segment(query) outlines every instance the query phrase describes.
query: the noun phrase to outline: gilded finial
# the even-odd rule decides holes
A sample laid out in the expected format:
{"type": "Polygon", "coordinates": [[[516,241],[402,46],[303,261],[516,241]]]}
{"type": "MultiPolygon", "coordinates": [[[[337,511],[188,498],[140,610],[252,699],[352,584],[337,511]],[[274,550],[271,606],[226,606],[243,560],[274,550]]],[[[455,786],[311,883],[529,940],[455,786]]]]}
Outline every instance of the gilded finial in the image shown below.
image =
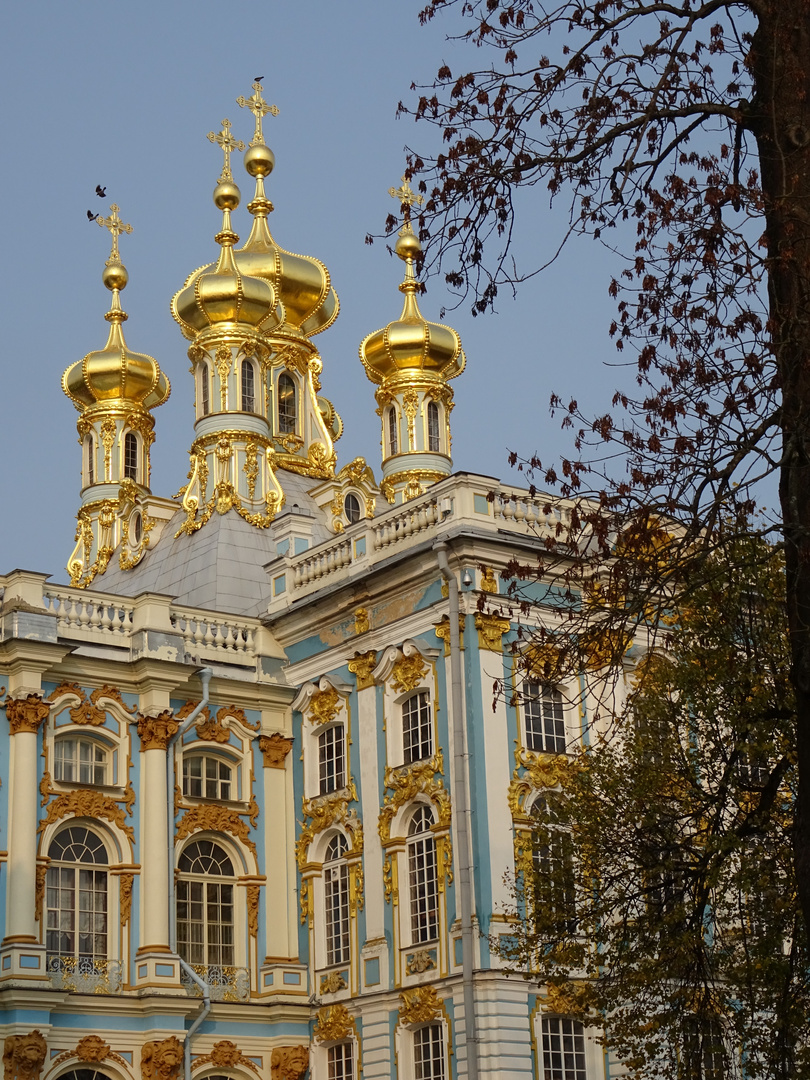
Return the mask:
{"type": "Polygon", "coordinates": [[[394,198],[398,199],[401,205],[405,221],[410,221],[411,209],[414,205],[419,206],[424,202],[423,196],[416,193],[411,189],[409,181],[405,174],[402,178],[402,186],[398,189],[393,187],[389,188],[389,195],[394,198]]]}
{"type": "Polygon", "coordinates": [[[400,286],[400,291],[409,291],[412,295],[417,286],[414,271],[413,264],[422,254],[421,244],[412,227],[411,220],[411,207],[422,205],[423,197],[412,190],[405,174],[402,178],[402,184],[400,188],[389,187],[389,195],[400,202],[403,215],[403,223],[399,231],[395,249],[396,254],[406,263],[406,279],[400,286]]]}
{"type": "Polygon", "coordinates": [[[222,129],[218,134],[212,131],[208,133],[207,138],[213,143],[217,143],[223,151],[224,159],[223,170],[218,183],[234,182],[230,164],[230,156],[233,151],[241,151],[245,150],[245,144],[240,140],[235,140],[231,133],[231,122],[225,118],[222,122],[222,129]]]}
{"type": "Polygon", "coordinates": [[[111,204],[110,208],[111,212],[110,216],[106,218],[100,216],[95,219],[99,225],[108,229],[112,236],[112,242],[111,253],[106,264],[108,266],[114,263],[121,263],[119,251],[118,238],[121,233],[131,234],[134,231],[132,225],[123,223],[119,215],[119,206],[115,204],[111,204]]]}
{"type": "Polygon", "coordinates": [[[262,95],[262,88],[260,82],[255,81],[251,84],[255,93],[249,98],[240,95],[236,100],[239,107],[248,107],[255,117],[255,133],[250,142],[250,146],[262,145],[264,142],[262,126],[263,117],[268,114],[276,117],[280,112],[276,105],[268,105],[262,95]]]}

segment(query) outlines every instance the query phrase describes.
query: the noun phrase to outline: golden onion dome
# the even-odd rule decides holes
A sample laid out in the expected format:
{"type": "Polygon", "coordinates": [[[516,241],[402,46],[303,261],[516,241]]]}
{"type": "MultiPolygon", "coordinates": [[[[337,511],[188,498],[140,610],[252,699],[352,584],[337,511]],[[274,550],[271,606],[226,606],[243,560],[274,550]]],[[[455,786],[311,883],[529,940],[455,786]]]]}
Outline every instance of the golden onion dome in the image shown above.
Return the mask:
{"type": "Polygon", "coordinates": [[[230,212],[239,205],[240,190],[230,177],[223,174],[214,191],[214,203],[223,213],[223,226],[215,239],[221,246],[220,257],[215,267],[207,266],[193,272],[173,298],[171,304],[172,313],[187,338],[193,341],[200,333],[210,329],[240,327],[260,331],[272,330],[281,322],[274,287],[270,282],[248,272],[235,262],[233,248],[239,237],[231,230],[230,212]]]}
{"type": "Polygon", "coordinates": [[[466,363],[458,332],[445,324],[426,321],[419,310],[416,295],[420,287],[414,272],[414,262],[421,253],[421,245],[407,219],[400,232],[395,248],[396,253],[406,264],[405,278],[398,288],[404,295],[404,305],[399,319],[368,335],[360,345],[360,356],[370,381],[380,384],[401,372],[420,372],[445,381],[454,378],[462,372],[466,363]]]}
{"type": "Polygon", "coordinates": [[[88,409],[100,404],[117,403],[147,409],[154,408],[166,401],[171,393],[169,381],[153,357],[130,350],[125,341],[122,325],[128,317],[121,307],[120,292],[127,284],[128,274],[119,257],[117,240],[120,232],[131,232],[131,226],[124,225],[118,215],[118,206],[112,205],[110,219],[98,218],[99,223],[110,229],[113,236],[113,248],[102,274],[103,283],[112,293],[111,307],[104,317],[111,324],[107,342],[103,349],[92,351],[65,371],[62,378],[63,390],[80,409],[88,409]]]}

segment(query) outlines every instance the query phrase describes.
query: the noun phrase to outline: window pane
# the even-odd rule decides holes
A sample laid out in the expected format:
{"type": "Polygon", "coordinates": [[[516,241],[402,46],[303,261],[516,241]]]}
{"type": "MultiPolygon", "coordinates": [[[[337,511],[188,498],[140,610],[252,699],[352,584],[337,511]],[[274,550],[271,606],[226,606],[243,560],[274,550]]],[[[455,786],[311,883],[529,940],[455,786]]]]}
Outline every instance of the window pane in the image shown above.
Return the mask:
{"type": "Polygon", "coordinates": [[[350,950],[349,917],[349,892],[348,869],[345,863],[326,865],[324,873],[325,915],[325,927],[328,965],[348,963],[350,950]]]}
{"type": "Polygon", "coordinates": [[[412,939],[414,943],[426,942],[434,939],[438,936],[438,885],[436,847],[434,836],[427,834],[411,840],[408,845],[408,861],[412,939]]]}
{"type": "Polygon", "coordinates": [[[432,452],[439,452],[440,448],[439,421],[439,412],[438,407],[434,402],[430,402],[427,409],[428,425],[428,450],[432,452]]]}
{"type": "Polygon", "coordinates": [[[444,1080],[445,1075],[443,1037],[443,1032],[441,1024],[432,1024],[414,1031],[414,1070],[415,1080],[444,1080]]]}
{"type": "Polygon", "coordinates": [[[326,794],[345,787],[346,783],[345,750],[345,736],[343,724],[338,724],[324,730],[318,737],[319,761],[319,794],[326,794]]]}
{"type": "Polygon", "coordinates": [[[586,1080],[584,1034],[582,1025],[578,1022],[567,1018],[557,1017],[545,1017],[542,1022],[543,1064],[544,1080],[586,1080]]]}
{"type": "Polygon", "coordinates": [[[353,1080],[353,1048],[351,1043],[342,1043],[327,1049],[328,1080],[353,1080]]]}
{"type": "Polygon", "coordinates": [[[137,480],[138,464],[138,441],[136,436],[132,432],[126,433],[124,444],[124,477],[134,480],[137,480]]]}
{"type": "Polygon", "coordinates": [[[395,408],[391,407],[388,412],[388,427],[389,451],[391,455],[398,453],[398,442],[397,419],[395,408]]]}
{"type": "Polygon", "coordinates": [[[243,360],[241,367],[241,405],[243,411],[255,412],[254,368],[249,360],[243,360]]]}
{"type": "Polygon", "coordinates": [[[567,743],[564,719],[562,694],[557,689],[551,686],[530,682],[525,685],[524,712],[527,748],[531,750],[549,753],[565,753],[567,743]]]}
{"type": "Polygon", "coordinates": [[[408,698],[402,705],[403,737],[403,751],[405,764],[431,757],[433,753],[433,744],[431,710],[429,695],[425,690],[408,698]]]}
{"type": "Polygon", "coordinates": [[[296,429],[297,412],[296,405],[296,391],[294,382],[289,375],[281,374],[278,380],[278,432],[284,434],[294,434],[296,429]]]}

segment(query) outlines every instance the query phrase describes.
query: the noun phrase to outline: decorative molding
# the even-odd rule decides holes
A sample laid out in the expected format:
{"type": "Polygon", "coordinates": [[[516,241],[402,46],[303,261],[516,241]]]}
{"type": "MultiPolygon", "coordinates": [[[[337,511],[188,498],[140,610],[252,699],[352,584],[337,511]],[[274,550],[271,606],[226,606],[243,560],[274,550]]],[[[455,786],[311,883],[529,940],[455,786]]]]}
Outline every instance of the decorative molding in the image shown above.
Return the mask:
{"type": "Polygon", "coordinates": [[[384,803],[379,816],[378,831],[381,839],[384,844],[390,840],[391,823],[397,811],[420,794],[427,795],[437,808],[440,828],[449,826],[451,818],[451,796],[437,775],[443,774],[443,752],[439,750],[431,758],[403,767],[394,769],[386,766],[383,785],[392,792],[385,795],[384,803]]]}
{"type": "Polygon", "coordinates": [[[228,832],[246,845],[254,856],[256,855],[256,845],[250,837],[248,824],[234,811],[222,806],[210,805],[196,806],[185,811],[177,826],[176,840],[180,841],[198,830],[206,830],[228,832]]]}
{"type": "Polygon", "coordinates": [[[400,1021],[410,1025],[422,1024],[434,1019],[442,1014],[444,1010],[443,1002],[439,997],[434,986],[425,985],[405,990],[400,995],[402,1003],[399,1012],[400,1021]]]}
{"type": "Polygon", "coordinates": [[[40,695],[31,693],[25,698],[16,699],[6,698],[5,707],[11,735],[15,735],[19,733],[37,733],[40,725],[49,715],[50,707],[48,703],[44,701],[40,695]]]}
{"type": "Polygon", "coordinates": [[[284,769],[286,758],[292,748],[294,740],[277,732],[269,736],[263,735],[259,737],[258,744],[263,757],[264,768],[284,769]]]}
{"type": "Polygon", "coordinates": [[[251,937],[258,938],[259,922],[259,908],[260,886],[256,884],[251,884],[247,886],[247,917],[249,933],[251,937]]]}
{"type": "Polygon", "coordinates": [[[342,973],[336,971],[332,971],[322,977],[320,984],[320,993],[335,993],[347,988],[348,985],[342,973]]]}
{"type": "Polygon", "coordinates": [[[47,1052],[46,1040],[37,1028],[25,1035],[16,1034],[7,1036],[4,1041],[3,1063],[4,1067],[4,1080],[38,1080],[44,1064],[47,1052]]]}
{"type": "Polygon", "coordinates": [[[300,922],[301,926],[307,923],[311,929],[314,924],[314,910],[312,894],[312,880],[307,878],[301,881],[299,893],[300,922]]]}
{"type": "MultiPolygon", "coordinates": [[[[444,648],[444,655],[448,656],[450,652],[450,628],[449,615],[445,614],[437,625],[435,623],[435,634],[443,642],[444,648]]],[[[464,648],[464,636],[465,618],[463,614],[459,614],[459,639],[460,647],[464,648]]]]}
{"type": "Polygon", "coordinates": [[[577,761],[565,754],[555,754],[539,753],[518,745],[515,748],[515,766],[507,795],[508,804],[514,821],[527,817],[526,800],[533,791],[565,786],[578,766],[577,761]]]}
{"type": "Polygon", "coordinates": [[[150,1041],[143,1044],[141,1051],[141,1074],[142,1080],[177,1080],[183,1065],[183,1046],[176,1036],[172,1036],[160,1041],[150,1041]]]}
{"type": "Polygon", "coordinates": [[[503,652],[502,636],[510,630],[511,625],[509,620],[490,613],[480,613],[475,615],[475,627],[478,632],[479,650],[499,653],[503,652]]]}
{"type": "Polygon", "coordinates": [[[106,684],[94,690],[88,698],[82,687],[75,683],[66,682],[59,685],[48,697],[48,702],[56,702],[60,697],[73,696],[78,699],[78,704],[69,709],[71,721],[80,725],[103,726],[106,721],[106,711],[99,703],[105,699],[116,702],[126,713],[133,715],[137,711],[135,707],[127,706],[124,701],[121,692],[118,688],[106,684]]]}
{"type": "Polygon", "coordinates": [[[41,924],[42,922],[44,901],[48,867],[46,863],[37,863],[35,871],[35,920],[41,924]]]}
{"type": "Polygon", "coordinates": [[[481,591],[492,594],[498,592],[498,587],[495,575],[493,569],[483,565],[480,586],[481,591]]]}
{"type": "Polygon", "coordinates": [[[170,739],[179,731],[179,724],[170,710],[165,710],[156,716],[152,717],[142,717],[138,719],[137,724],[138,735],[141,743],[140,748],[142,752],[155,749],[166,750],[170,739]]]}
{"type": "Polygon", "coordinates": [[[210,1054],[201,1055],[194,1058],[191,1070],[196,1071],[208,1065],[214,1064],[219,1068],[229,1069],[236,1066],[248,1068],[257,1075],[261,1075],[259,1067],[249,1058],[244,1056],[239,1048],[229,1040],[221,1040],[215,1043],[210,1054]]]}
{"type": "Polygon", "coordinates": [[[368,632],[370,628],[369,613],[365,607],[359,607],[354,611],[355,627],[355,634],[360,635],[368,632]]]}
{"type": "Polygon", "coordinates": [[[436,969],[436,950],[423,949],[407,956],[406,963],[406,974],[411,975],[424,973],[426,971],[436,969]]]}
{"type": "Polygon", "coordinates": [[[274,1047],[271,1057],[271,1080],[299,1080],[309,1068],[309,1049],[306,1045],[274,1047]]]}
{"type": "Polygon", "coordinates": [[[318,725],[330,722],[342,706],[341,698],[347,698],[353,689],[352,685],[333,675],[326,675],[317,680],[304,683],[292,704],[292,709],[307,717],[311,723],[318,725]]]}
{"type": "Polygon", "coordinates": [[[349,803],[359,801],[354,780],[350,778],[346,788],[325,796],[320,796],[311,800],[302,799],[302,811],[305,819],[312,819],[305,822],[297,842],[297,856],[299,868],[303,869],[306,864],[309,847],[314,837],[335,823],[341,823],[352,835],[352,853],[362,852],[363,846],[363,838],[362,825],[356,813],[349,813],[349,803]]]}
{"type": "Polygon", "coordinates": [[[118,827],[130,840],[134,839],[134,828],[127,824],[124,811],[112,798],[107,797],[97,790],[86,788],[61,794],[48,805],[46,817],[40,821],[37,832],[42,832],[49,825],[71,814],[80,817],[103,818],[118,827]]]}
{"type": "Polygon", "coordinates": [[[319,1009],[313,1034],[316,1041],[321,1042],[344,1040],[351,1035],[356,1033],[355,1021],[343,1004],[335,1004],[319,1009]]]}
{"type": "Polygon", "coordinates": [[[331,722],[335,718],[340,707],[340,698],[338,692],[330,686],[323,690],[316,691],[311,697],[309,702],[308,717],[312,724],[321,725],[331,722]]]}
{"type": "Polygon", "coordinates": [[[119,902],[120,924],[123,929],[128,924],[131,916],[132,896],[134,877],[133,873],[124,873],[119,876],[119,884],[120,898],[119,902]]]}
{"type": "Polygon", "coordinates": [[[393,690],[400,693],[411,691],[422,682],[427,670],[427,666],[422,657],[417,651],[409,655],[404,655],[394,663],[391,674],[390,682],[393,690]]]}
{"type": "Polygon", "coordinates": [[[356,678],[356,683],[358,692],[374,685],[373,671],[377,664],[377,654],[375,650],[370,650],[364,653],[356,652],[353,659],[348,662],[348,669],[356,678]]]}
{"type": "Polygon", "coordinates": [[[97,1035],[92,1034],[82,1038],[77,1044],[75,1051],[76,1056],[80,1061],[98,1063],[102,1062],[110,1056],[111,1050],[111,1046],[97,1035]]]}
{"type": "Polygon", "coordinates": [[[401,648],[391,647],[385,649],[373,674],[375,682],[381,683],[389,682],[394,692],[405,692],[414,688],[427,670],[427,664],[431,663],[441,654],[438,648],[427,648],[410,639],[402,644],[401,648]]]}

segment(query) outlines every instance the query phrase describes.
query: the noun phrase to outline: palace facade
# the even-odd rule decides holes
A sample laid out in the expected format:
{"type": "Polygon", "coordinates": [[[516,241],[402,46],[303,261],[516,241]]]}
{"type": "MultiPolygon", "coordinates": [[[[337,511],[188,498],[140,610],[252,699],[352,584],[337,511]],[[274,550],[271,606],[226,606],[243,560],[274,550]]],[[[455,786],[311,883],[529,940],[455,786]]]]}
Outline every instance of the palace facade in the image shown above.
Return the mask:
{"type": "MultiPolygon", "coordinates": [[[[242,148],[227,123],[209,138],[223,150],[210,264],[193,272],[172,299],[172,312],[187,343],[196,418],[187,485],[172,499],[151,494],[150,465],[156,409],[169,395],[169,382],[154,359],[131,349],[124,335],[122,235],[130,231],[115,205],[102,220],[113,240],[102,278],[110,294],[107,343],[66,369],[62,386],[78,411],[82,480],[76,539],[63,586],[41,573],[18,570],[1,579],[0,683],[7,722],[0,725],[0,918],[0,1019],[6,1080],[211,1080],[531,1078],[602,1080],[607,1070],[595,1034],[568,1016],[560,996],[503,969],[497,939],[510,933],[510,878],[525,860],[554,859],[555,851],[531,847],[531,818],[568,752],[587,738],[588,697],[530,680],[518,704],[493,696],[493,682],[514,676],[517,611],[506,594],[509,561],[530,558],[568,526],[568,507],[483,476],[453,471],[450,442],[451,382],[466,365],[458,334],[421,314],[411,189],[391,190],[404,212],[395,250],[403,265],[401,315],[364,339],[359,355],[376,393],[383,453],[378,472],[361,457],[340,467],[335,448],[343,423],[320,383],[328,377],[317,343],[339,313],[327,267],[281,247],[271,234],[265,183],[275,164],[261,129],[268,107],[256,83],[252,97],[239,99],[256,121],[243,161],[253,187],[246,243],[234,232],[240,199],[230,157],[242,148]]],[[[539,587],[532,619],[555,622],[554,584],[539,587]]]]}

